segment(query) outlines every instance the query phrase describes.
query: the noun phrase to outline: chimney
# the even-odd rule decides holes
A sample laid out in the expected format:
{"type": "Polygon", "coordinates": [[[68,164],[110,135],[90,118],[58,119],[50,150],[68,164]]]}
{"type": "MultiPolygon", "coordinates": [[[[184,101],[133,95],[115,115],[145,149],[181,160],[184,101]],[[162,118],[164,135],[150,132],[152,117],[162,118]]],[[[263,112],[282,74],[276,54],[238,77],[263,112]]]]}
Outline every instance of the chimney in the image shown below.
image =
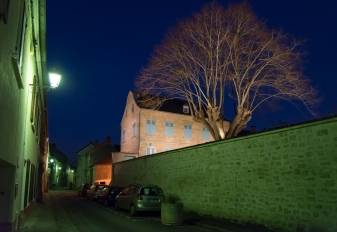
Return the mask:
{"type": "Polygon", "coordinates": [[[256,132],[256,126],[251,126],[250,128],[250,132],[251,134],[255,134],[256,132]]]}

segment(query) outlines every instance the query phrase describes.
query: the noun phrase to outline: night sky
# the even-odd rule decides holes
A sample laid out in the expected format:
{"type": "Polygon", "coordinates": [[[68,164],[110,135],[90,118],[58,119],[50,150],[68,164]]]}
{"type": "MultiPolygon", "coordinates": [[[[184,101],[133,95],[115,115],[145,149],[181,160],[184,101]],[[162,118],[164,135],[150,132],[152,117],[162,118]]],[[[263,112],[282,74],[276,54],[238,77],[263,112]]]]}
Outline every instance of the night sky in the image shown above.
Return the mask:
{"type": "MultiPolygon", "coordinates": [[[[141,68],[146,66],[155,45],[159,44],[168,28],[175,26],[178,21],[186,17],[190,17],[192,13],[200,10],[203,5],[210,1],[198,0],[104,0],[91,1],[85,0],[60,0],[47,2],[47,59],[48,69],[57,68],[63,75],[60,85],[57,89],[48,92],[48,106],[50,143],[56,143],[58,148],[70,157],[73,162],[76,158],[76,152],[92,141],[102,142],[108,135],[112,137],[112,144],[120,144],[120,124],[124,110],[128,91],[134,89],[134,81],[141,68]]],[[[307,54],[304,65],[305,69],[304,74],[311,78],[313,86],[317,87],[324,99],[317,109],[319,118],[337,114],[337,77],[336,73],[337,63],[337,0],[275,0],[271,1],[261,0],[249,0],[251,6],[260,19],[266,20],[269,28],[281,28],[287,33],[294,37],[306,40],[305,47],[307,54]]],[[[303,114],[291,105],[283,102],[279,107],[266,107],[260,111],[254,111],[252,120],[248,125],[256,125],[258,131],[273,127],[272,122],[282,121],[291,124],[315,119],[307,113],[303,114]]],[[[225,112],[227,119],[233,120],[233,105],[227,104],[225,112]]],[[[226,7],[229,1],[220,0],[217,2],[226,7]]]]}

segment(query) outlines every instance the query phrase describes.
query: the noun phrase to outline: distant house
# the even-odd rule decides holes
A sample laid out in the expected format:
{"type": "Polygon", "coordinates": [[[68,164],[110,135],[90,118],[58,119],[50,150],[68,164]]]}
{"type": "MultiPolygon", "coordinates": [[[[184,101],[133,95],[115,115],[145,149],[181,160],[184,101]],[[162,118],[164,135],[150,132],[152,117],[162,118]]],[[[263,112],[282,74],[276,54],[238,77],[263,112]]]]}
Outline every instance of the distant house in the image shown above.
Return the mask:
{"type": "MultiPolygon", "coordinates": [[[[138,156],[143,156],[194,145],[212,141],[213,139],[206,127],[199,123],[194,121],[193,119],[187,102],[179,99],[172,99],[168,100],[157,110],[148,109],[140,107],[139,100],[139,94],[134,91],[130,91],[127,97],[126,105],[123,117],[121,121],[121,153],[128,154],[138,154],[138,156]]],[[[228,130],[229,125],[229,121],[224,122],[225,131],[228,130]]]]}
{"type": "Polygon", "coordinates": [[[56,147],[56,144],[50,144],[49,151],[50,154],[48,166],[48,172],[49,188],[56,187],[65,187],[69,186],[69,178],[71,170],[70,169],[70,158],[60,150],[56,147]]]}
{"type": "Polygon", "coordinates": [[[70,173],[68,178],[68,182],[71,183],[72,183],[72,187],[76,187],[77,186],[76,183],[76,176],[77,164],[77,160],[76,160],[70,163],[70,173]]]}
{"type": "Polygon", "coordinates": [[[86,156],[87,152],[93,148],[94,148],[94,144],[91,142],[76,152],[77,156],[77,160],[76,177],[76,181],[74,186],[78,187],[79,186],[83,183],[87,183],[88,181],[86,178],[86,164],[87,166],[86,156]]]}
{"type": "Polygon", "coordinates": [[[112,153],[119,153],[119,145],[111,145],[111,137],[107,136],[105,141],[100,144],[97,140],[94,145],[91,143],[86,146],[77,152],[78,157],[77,172],[77,186],[83,183],[91,183],[99,179],[112,179],[112,153]],[[84,176],[81,175],[84,174],[84,176]]]}

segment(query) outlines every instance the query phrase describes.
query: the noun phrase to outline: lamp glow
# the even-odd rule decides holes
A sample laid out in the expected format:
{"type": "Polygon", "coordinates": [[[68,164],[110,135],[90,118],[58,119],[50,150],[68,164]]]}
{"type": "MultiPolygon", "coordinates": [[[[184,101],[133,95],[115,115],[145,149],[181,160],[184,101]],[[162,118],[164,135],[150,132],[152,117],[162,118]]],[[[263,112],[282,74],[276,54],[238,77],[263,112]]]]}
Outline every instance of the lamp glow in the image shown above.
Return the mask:
{"type": "Polygon", "coordinates": [[[57,168],[60,170],[61,168],[62,167],[57,168]]]}
{"type": "Polygon", "coordinates": [[[49,79],[51,88],[56,88],[58,87],[62,76],[54,70],[53,71],[49,73],[49,79]]]}
{"type": "Polygon", "coordinates": [[[52,159],[50,161],[52,164],[54,160],[52,159]]]}

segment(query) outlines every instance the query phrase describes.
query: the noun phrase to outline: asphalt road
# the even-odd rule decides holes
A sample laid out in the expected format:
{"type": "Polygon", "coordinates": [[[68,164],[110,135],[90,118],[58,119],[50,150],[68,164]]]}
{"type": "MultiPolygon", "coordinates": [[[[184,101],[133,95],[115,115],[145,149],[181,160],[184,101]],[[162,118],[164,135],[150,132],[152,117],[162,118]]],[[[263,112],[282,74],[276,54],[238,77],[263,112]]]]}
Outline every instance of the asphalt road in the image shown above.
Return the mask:
{"type": "Polygon", "coordinates": [[[62,205],[66,212],[68,217],[80,232],[86,232],[96,231],[105,232],[112,231],[131,232],[174,231],[182,231],[186,232],[193,231],[210,231],[209,229],[197,227],[195,226],[184,224],[180,226],[172,226],[162,225],[160,221],[160,214],[156,213],[144,213],[138,216],[131,217],[129,213],[125,211],[117,211],[112,207],[104,207],[104,205],[94,201],[88,200],[82,197],[78,197],[74,191],[54,191],[53,193],[58,200],[58,204],[62,205]]]}

